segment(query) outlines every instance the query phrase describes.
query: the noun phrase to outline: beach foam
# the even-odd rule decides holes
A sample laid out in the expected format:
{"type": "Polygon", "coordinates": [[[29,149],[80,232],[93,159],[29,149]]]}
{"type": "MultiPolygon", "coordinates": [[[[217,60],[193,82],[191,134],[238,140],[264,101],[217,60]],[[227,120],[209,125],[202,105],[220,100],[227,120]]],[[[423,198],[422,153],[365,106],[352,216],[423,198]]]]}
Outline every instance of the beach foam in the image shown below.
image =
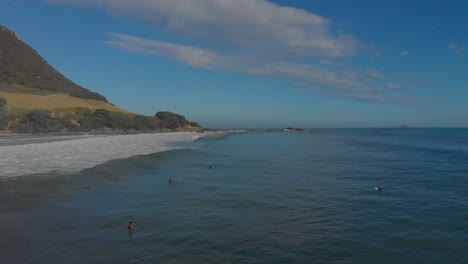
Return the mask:
{"type": "Polygon", "coordinates": [[[135,135],[90,136],[77,139],[29,144],[0,146],[0,178],[12,177],[24,175],[49,173],[53,171],[68,172],[73,172],[96,166],[110,160],[117,159],[126,158],[137,155],[142,155],[165,151],[178,148],[172,143],[188,141],[193,141],[195,138],[202,137],[206,134],[191,132],[178,132],[174,133],[139,134],[135,135]]]}

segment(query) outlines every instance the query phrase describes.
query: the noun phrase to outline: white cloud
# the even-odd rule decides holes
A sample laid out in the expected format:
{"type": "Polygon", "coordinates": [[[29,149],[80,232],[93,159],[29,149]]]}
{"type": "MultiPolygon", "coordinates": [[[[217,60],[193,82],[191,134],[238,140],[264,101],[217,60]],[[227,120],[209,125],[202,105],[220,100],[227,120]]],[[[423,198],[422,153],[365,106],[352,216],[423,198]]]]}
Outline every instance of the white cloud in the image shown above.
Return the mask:
{"type": "Polygon", "coordinates": [[[455,51],[456,54],[460,56],[464,56],[465,52],[464,54],[464,49],[455,44],[452,44],[448,45],[448,48],[454,51],[455,51]]]}
{"type": "Polygon", "coordinates": [[[383,74],[375,70],[367,69],[362,73],[351,71],[336,71],[326,70],[315,65],[299,63],[258,60],[248,57],[222,54],[200,48],[176,44],[155,40],[150,40],[133,36],[117,33],[110,33],[114,40],[104,41],[109,45],[132,52],[142,54],[149,55],[166,56],[181,63],[195,67],[210,70],[215,70],[239,72],[252,75],[289,80],[297,87],[309,88],[321,91],[325,95],[360,99],[361,100],[369,99],[375,101],[378,97],[380,102],[390,102],[394,100],[399,101],[401,97],[389,96],[386,93],[401,87],[394,83],[382,84],[378,82],[385,78],[383,74]]]}
{"type": "Polygon", "coordinates": [[[385,75],[382,73],[375,70],[370,69],[366,69],[366,73],[371,77],[378,79],[385,79],[385,75]]]}
{"type": "Polygon", "coordinates": [[[330,60],[327,60],[326,59],[318,61],[322,64],[328,65],[332,65],[334,63],[330,60]]]}
{"type": "Polygon", "coordinates": [[[276,55],[332,57],[340,57],[354,54],[359,49],[359,41],[349,34],[333,32],[331,28],[332,22],[325,18],[299,9],[287,7],[282,7],[264,0],[142,0],[48,0],[54,3],[70,3],[100,7],[113,14],[119,16],[135,17],[156,25],[167,32],[206,43],[216,43],[226,45],[228,49],[244,49],[267,56],[276,55]]]}
{"type": "Polygon", "coordinates": [[[331,21],[321,16],[299,9],[282,6],[263,0],[134,0],[48,0],[49,2],[85,5],[100,8],[116,16],[137,18],[156,26],[159,31],[169,36],[176,36],[184,41],[190,41],[190,45],[157,40],[152,40],[121,33],[111,33],[112,38],[104,43],[127,51],[156,56],[166,56],[171,59],[193,67],[211,70],[229,71],[265,77],[290,80],[295,86],[318,90],[324,95],[363,100],[386,102],[396,101],[401,102],[410,100],[393,94],[398,88],[392,83],[386,84],[387,79],[383,73],[370,69],[360,71],[343,69],[343,63],[336,62],[342,58],[357,55],[364,45],[352,35],[335,30],[331,21]]]}
{"type": "Polygon", "coordinates": [[[165,55],[180,62],[182,62],[188,65],[195,67],[207,69],[213,69],[223,63],[223,58],[222,56],[204,49],[183,45],[175,44],[161,41],[145,39],[128,35],[116,33],[110,33],[117,40],[103,41],[106,43],[131,52],[149,55],[165,55]]]}

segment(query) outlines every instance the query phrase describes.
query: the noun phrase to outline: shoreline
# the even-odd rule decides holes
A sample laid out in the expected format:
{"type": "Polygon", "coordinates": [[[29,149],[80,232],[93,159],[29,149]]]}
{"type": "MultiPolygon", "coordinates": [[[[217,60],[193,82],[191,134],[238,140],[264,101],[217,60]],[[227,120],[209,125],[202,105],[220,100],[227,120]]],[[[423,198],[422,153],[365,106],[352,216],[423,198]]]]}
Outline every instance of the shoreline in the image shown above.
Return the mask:
{"type": "Polygon", "coordinates": [[[144,135],[151,134],[185,133],[194,133],[200,137],[198,138],[213,138],[222,137],[225,135],[235,133],[244,133],[249,131],[247,130],[240,129],[236,130],[216,130],[194,131],[166,131],[162,130],[160,131],[140,132],[106,131],[81,132],[61,133],[30,134],[8,133],[0,133],[0,147],[7,146],[13,146],[31,144],[38,144],[51,142],[64,141],[86,138],[97,137],[120,136],[144,135]]]}
{"type": "Polygon", "coordinates": [[[31,144],[38,144],[52,142],[64,141],[90,137],[94,136],[96,135],[26,135],[22,134],[20,135],[7,135],[9,136],[0,135],[0,147],[11,146],[15,146],[31,144]]]}
{"type": "Polygon", "coordinates": [[[133,156],[152,154],[182,148],[175,143],[193,142],[203,138],[220,138],[235,132],[240,133],[240,131],[190,132],[168,132],[118,135],[90,135],[56,136],[46,135],[34,136],[24,135],[9,137],[0,137],[0,179],[4,179],[55,172],[64,173],[71,173],[94,167],[111,160],[129,158],[133,156]]]}
{"type": "Polygon", "coordinates": [[[126,135],[101,135],[81,136],[32,137],[10,138],[2,141],[4,145],[0,145],[0,178],[20,177],[28,175],[49,173],[52,172],[61,172],[65,173],[76,172],[102,164],[110,160],[126,158],[138,155],[144,155],[181,148],[174,143],[194,141],[200,137],[200,133],[192,132],[170,132],[168,133],[136,134],[126,135]]]}

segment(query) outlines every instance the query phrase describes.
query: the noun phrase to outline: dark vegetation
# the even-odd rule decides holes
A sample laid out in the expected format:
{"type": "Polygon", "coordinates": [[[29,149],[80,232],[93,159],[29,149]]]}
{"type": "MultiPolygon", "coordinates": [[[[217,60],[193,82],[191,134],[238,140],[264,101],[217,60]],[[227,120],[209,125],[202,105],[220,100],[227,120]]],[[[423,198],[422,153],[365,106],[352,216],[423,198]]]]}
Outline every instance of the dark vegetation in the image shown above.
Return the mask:
{"type": "Polygon", "coordinates": [[[199,123],[193,122],[189,122],[184,116],[174,113],[166,111],[164,112],[159,112],[155,114],[156,119],[160,121],[160,126],[170,129],[175,129],[179,127],[184,127],[189,126],[196,127],[200,127],[199,123]]]}
{"type": "Polygon", "coordinates": [[[7,101],[5,99],[0,97],[0,129],[6,129],[8,125],[8,118],[4,108],[6,107],[7,101]]]}
{"type": "Polygon", "coordinates": [[[7,100],[3,98],[0,97],[0,130],[7,130],[9,125],[10,121],[13,121],[17,118],[13,115],[8,113],[5,109],[6,103],[7,105],[7,100]]]}
{"type": "Polygon", "coordinates": [[[157,112],[154,117],[148,116],[119,113],[110,111],[103,109],[98,109],[94,112],[86,108],[76,108],[70,113],[58,113],[45,110],[34,110],[20,116],[16,116],[9,114],[4,110],[7,103],[5,99],[0,97],[0,130],[7,130],[18,133],[32,133],[77,132],[88,132],[92,131],[96,132],[103,131],[136,132],[142,132],[163,131],[181,129],[189,129],[198,130],[202,128],[197,123],[188,121],[184,116],[170,112],[157,112]]]}
{"type": "Polygon", "coordinates": [[[61,74],[50,65],[31,47],[19,39],[16,33],[3,26],[0,25],[0,90],[10,91],[12,86],[16,84],[29,88],[29,90],[37,90],[42,93],[50,92],[53,93],[62,93],[79,98],[100,100],[108,102],[105,97],[95,92],[90,91],[74,83],[61,74]]]}

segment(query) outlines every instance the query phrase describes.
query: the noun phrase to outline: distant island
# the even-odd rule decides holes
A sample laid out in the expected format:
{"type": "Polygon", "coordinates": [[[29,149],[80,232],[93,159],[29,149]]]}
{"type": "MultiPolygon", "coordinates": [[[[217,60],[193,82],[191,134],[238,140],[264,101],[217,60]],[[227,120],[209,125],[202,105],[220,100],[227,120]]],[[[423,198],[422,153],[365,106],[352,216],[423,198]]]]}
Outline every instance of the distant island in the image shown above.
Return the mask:
{"type": "Polygon", "coordinates": [[[200,131],[204,129],[197,123],[189,121],[182,115],[166,111],[159,111],[153,116],[146,116],[130,112],[115,106],[107,101],[105,96],[82,87],[69,80],[50,65],[31,47],[22,41],[14,31],[0,25],[0,133],[77,133],[81,132],[116,133],[168,131],[200,131]]]}
{"type": "Polygon", "coordinates": [[[303,131],[305,130],[301,128],[287,127],[288,128],[284,128],[283,131],[288,132],[303,131]]]}

